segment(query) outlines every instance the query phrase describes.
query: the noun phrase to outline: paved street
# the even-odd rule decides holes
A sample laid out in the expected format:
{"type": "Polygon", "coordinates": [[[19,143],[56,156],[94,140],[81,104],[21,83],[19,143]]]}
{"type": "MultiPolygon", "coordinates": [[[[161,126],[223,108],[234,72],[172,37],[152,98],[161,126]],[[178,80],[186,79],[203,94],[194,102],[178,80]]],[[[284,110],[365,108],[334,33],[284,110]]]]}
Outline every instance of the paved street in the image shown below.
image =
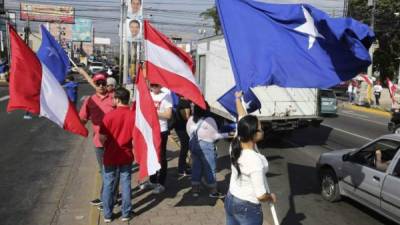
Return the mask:
{"type": "MultiPolygon", "coordinates": [[[[87,203],[94,195],[96,165],[89,141],[65,132],[43,118],[35,118],[31,120],[22,120],[23,112],[8,114],[5,111],[7,101],[3,99],[0,103],[0,139],[2,153],[0,159],[1,164],[0,173],[3,179],[0,185],[0,208],[1,224],[87,224],[92,221],[90,215],[98,211],[87,203]]],[[[386,224],[394,224],[376,213],[349,199],[336,203],[328,203],[320,197],[315,168],[316,161],[321,153],[345,148],[358,147],[379,136],[387,133],[387,118],[346,110],[341,110],[338,117],[326,118],[321,127],[301,129],[281,139],[270,138],[260,145],[262,152],[268,157],[270,164],[269,182],[272,190],[278,197],[277,209],[281,224],[288,225],[304,224],[311,225],[325,225],[342,224],[346,225],[367,224],[375,225],[386,224]]],[[[169,146],[170,173],[169,180],[169,190],[158,198],[147,192],[135,191],[133,202],[136,216],[129,224],[224,224],[223,202],[207,199],[205,191],[202,199],[196,200],[190,196],[190,182],[187,178],[179,179],[176,172],[177,145],[170,141],[169,146]]],[[[221,141],[219,145],[219,180],[222,191],[226,191],[229,178],[229,158],[227,154],[227,142],[221,141]]],[[[8,94],[6,88],[0,86],[0,99],[8,94]]],[[[89,90],[86,85],[81,90],[81,95],[87,94],[89,90]]],[[[271,221],[266,213],[265,221],[271,221]]],[[[95,222],[99,222],[98,213],[95,222]]],[[[133,181],[134,187],[138,183],[133,181]]],[[[123,223],[115,221],[114,224],[123,223]]]]}

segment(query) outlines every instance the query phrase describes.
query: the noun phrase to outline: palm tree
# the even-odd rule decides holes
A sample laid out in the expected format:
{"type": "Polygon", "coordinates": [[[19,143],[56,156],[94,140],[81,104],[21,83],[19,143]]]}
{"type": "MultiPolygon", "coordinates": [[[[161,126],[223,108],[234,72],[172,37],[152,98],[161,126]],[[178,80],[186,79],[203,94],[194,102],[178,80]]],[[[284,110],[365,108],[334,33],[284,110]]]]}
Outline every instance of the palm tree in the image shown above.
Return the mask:
{"type": "Polygon", "coordinates": [[[200,16],[207,20],[211,18],[214,22],[214,27],[215,33],[216,35],[220,34],[221,30],[221,26],[219,17],[217,9],[215,5],[213,7],[208,9],[200,14],[200,16]]]}

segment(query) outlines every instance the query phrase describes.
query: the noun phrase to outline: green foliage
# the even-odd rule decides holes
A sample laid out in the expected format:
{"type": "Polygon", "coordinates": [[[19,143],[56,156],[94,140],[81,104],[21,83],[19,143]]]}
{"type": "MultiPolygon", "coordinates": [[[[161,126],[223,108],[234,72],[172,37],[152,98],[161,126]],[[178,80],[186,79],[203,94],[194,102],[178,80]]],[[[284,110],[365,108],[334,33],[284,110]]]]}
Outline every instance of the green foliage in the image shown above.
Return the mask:
{"type": "Polygon", "coordinates": [[[215,35],[220,34],[221,30],[221,26],[219,17],[216,6],[214,5],[213,7],[208,9],[199,15],[205,19],[211,19],[214,21],[214,25],[215,35]]]}
{"type": "MultiPolygon", "coordinates": [[[[379,71],[381,75],[380,79],[383,80],[389,77],[390,79],[397,78],[398,71],[400,60],[400,0],[375,0],[377,4],[376,6],[375,19],[375,31],[379,45],[379,49],[375,51],[374,58],[374,71],[379,71]]],[[[367,5],[368,0],[350,0],[349,12],[349,16],[361,21],[367,24],[371,23],[372,8],[367,5]]]]}

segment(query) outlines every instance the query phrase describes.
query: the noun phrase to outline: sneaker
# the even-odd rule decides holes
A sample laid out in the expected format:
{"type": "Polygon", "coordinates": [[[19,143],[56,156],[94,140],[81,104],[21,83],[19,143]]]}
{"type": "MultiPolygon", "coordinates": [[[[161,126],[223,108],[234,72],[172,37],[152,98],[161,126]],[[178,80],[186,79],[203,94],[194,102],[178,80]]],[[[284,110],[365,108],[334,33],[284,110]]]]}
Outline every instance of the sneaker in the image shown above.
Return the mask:
{"type": "Polygon", "coordinates": [[[104,210],[103,205],[98,205],[97,209],[101,211],[103,211],[104,210]]]}
{"type": "Polygon", "coordinates": [[[190,174],[192,174],[190,170],[187,170],[183,172],[178,172],[178,175],[183,177],[190,176],[192,175],[190,174]]]}
{"type": "Polygon", "coordinates": [[[99,199],[95,199],[91,201],[90,200],[90,204],[94,206],[97,206],[102,204],[102,201],[99,199]]]}
{"type": "Polygon", "coordinates": [[[122,217],[121,220],[123,222],[127,222],[131,220],[131,216],[126,216],[128,217],[122,217]]]}
{"type": "Polygon", "coordinates": [[[165,191],[165,187],[163,185],[159,184],[153,189],[152,193],[155,194],[160,194],[164,192],[165,191]]]}
{"type": "Polygon", "coordinates": [[[211,193],[210,192],[209,197],[214,198],[223,198],[224,196],[222,193],[218,192],[213,192],[215,193],[211,193]]]}
{"type": "Polygon", "coordinates": [[[110,218],[104,218],[104,222],[107,223],[111,223],[112,221],[112,219],[110,218]]]}
{"type": "Polygon", "coordinates": [[[25,115],[24,114],[23,119],[27,120],[31,120],[32,118],[33,117],[29,115],[25,115]]]}
{"type": "Polygon", "coordinates": [[[145,182],[140,184],[139,187],[140,190],[154,189],[156,186],[157,185],[150,182],[151,181],[147,181],[145,182]]]}

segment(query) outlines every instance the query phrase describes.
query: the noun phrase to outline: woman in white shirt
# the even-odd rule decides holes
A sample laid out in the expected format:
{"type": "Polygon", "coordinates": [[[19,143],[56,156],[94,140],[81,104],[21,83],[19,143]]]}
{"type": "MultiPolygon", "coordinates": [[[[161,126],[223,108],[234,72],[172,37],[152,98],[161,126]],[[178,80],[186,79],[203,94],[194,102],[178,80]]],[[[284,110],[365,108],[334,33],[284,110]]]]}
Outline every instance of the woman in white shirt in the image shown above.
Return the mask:
{"type": "Polygon", "coordinates": [[[236,104],[239,117],[243,117],[238,121],[237,132],[237,137],[232,141],[230,154],[231,160],[231,168],[232,172],[230,182],[229,191],[225,200],[226,222],[227,225],[261,225],[263,222],[263,215],[261,202],[276,202],[276,198],[274,194],[270,193],[266,177],[268,169],[268,161],[263,155],[258,152],[256,143],[262,140],[264,135],[260,122],[256,116],[250,115],[245,115],[245,111],[242,106],[240,99],[243,94],[238,92],[236,95],[236,104]]]}
{"type": "Polygon", "coordinates": [[[215,143],[217,140],[229,137],[229,133],[219,133],[217,125],[214,119],[209,116],[209,108],[207,104],[207,111],[197,106],[194,106],[193,115],[188,120],[186,127],[189,138],[190,136],[189,147],[191,152],[192,162],[192,195],[195,197],[199,197],[201,180],[202,176],[204,176],[206,182],[206,186],[210,189],[209,197],[218,198],[222,197],[222,194],[218,192],[216,178],[216,159],[217,159],[215,143]]]}

